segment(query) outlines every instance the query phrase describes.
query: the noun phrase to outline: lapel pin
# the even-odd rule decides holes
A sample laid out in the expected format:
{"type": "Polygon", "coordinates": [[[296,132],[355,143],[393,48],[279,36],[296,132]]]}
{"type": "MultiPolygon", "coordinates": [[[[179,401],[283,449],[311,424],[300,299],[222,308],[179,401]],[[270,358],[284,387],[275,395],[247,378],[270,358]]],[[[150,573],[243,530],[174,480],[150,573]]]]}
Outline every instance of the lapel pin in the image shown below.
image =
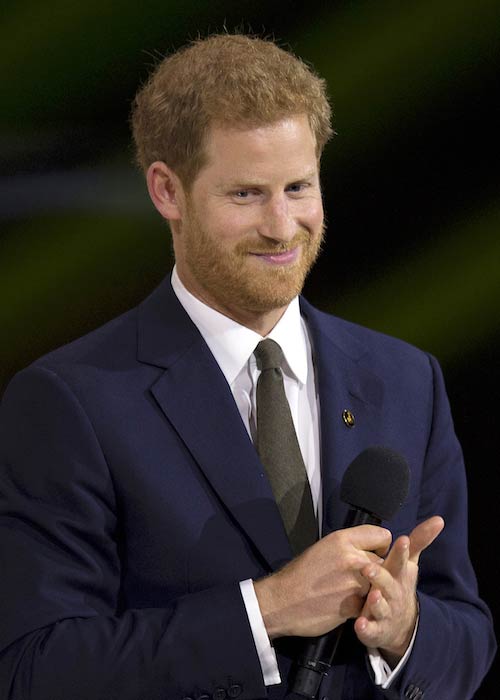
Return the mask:
{"type": "Polygon", "coordinates": [[[355,417],[353,413],[349,410],[348,409],[344,409],[342,413],[342,418],[346,426],[350,428],[354,427],[355,423],[355,417]]]}

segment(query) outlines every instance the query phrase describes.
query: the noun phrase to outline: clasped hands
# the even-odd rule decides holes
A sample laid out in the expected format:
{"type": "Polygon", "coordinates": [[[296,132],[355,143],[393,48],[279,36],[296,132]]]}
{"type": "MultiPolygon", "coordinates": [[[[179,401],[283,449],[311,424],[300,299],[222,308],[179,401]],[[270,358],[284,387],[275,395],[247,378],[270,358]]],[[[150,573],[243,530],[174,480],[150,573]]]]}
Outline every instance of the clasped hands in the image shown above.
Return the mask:
{"type": "Polygon", "coordinates": [[[366,647],[377,647],[393,668],[406,651],[411,640],[418,614],[416,596],[419,556],[443,530],[444,522],[440,516],[434,516],[416,526],[409,536],[400,536],[391,547],[391,533],[383,528],[371,525],[363,525],[336,531],[324,537],[276,573],[255,582],[255,590],[266,629],[271,639],[282,636],[318,636],[335,628],[350,618],[355,618],[354,629],[359,639],[366,647]]]}

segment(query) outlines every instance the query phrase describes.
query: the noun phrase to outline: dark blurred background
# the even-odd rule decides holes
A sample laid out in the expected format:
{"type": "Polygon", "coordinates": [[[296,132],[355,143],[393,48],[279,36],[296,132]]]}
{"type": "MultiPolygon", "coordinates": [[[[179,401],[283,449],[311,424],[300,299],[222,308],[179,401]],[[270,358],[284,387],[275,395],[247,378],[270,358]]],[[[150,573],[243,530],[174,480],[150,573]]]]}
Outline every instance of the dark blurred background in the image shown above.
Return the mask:
{"type": "MultiPolygon", "coordinates": [[[[498,0],[380,0],[296,1],[158,0],[71,3],[66,0],[3,0],[0,12],[0,330],[0,392],[14,372],[43,353],[90,330],[144,298],[164,276],[172,263],[167,229],[150,203],[141,177],[134,169],[128,126],[129,105],[139,84],[159,57],[201,34],[228,29],[273,36],[313,65],[327,79],[334,108],[336,136],[323,158],[323,183],[330,231],[325,252],[307,284],[307,297],[323,309],[405,339],[437,355],[444,369],[458,433],[466,455],[470,493],[470,547],[483,597],[498,612],[497,488],[500,375],[500,204],[499,131],[500,5],[498,0]]],[[[498,671],[492,671],[475,698],[482,700],[498,699],[498,671]]]]}

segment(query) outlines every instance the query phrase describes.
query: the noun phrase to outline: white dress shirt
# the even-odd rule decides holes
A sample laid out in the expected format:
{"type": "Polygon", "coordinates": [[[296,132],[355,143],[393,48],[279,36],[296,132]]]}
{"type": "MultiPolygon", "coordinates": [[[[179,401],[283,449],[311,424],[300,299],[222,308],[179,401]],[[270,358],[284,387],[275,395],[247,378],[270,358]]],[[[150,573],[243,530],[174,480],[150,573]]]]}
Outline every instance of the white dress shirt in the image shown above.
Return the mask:
{"type": "MultiPolygon", "coordinates": [[[[284,356],[283,375],[285,392],[289,403],[293,421],[310,484],[315,513],[320,527],[322,519],[319,404],[316,387],[311,345],[306,325],[300,314],[299,302],[297,297],[290,303],[282,317],[267,337],[272,339],[280,345],[284,356]]],[[[227,381],[246,429],[254,442],[256,434],[256,387],[259,371],[253,353],[257,345],[263,338],[260,334],[236,322],[205,304],[191,294],[183,285],[174,266],[171,279],[173,289],[179,301],[205,340],[227,381]]],[[[261,665],[265,685],[279,684],[281,680],[275,653],[267,634],[251,579],[240,583],[241,590],[261,665]]],[[[393,672],[377,650],[369,650],[369,657],[375,676],[375,684],[387,687],[405,662],[413,644],[413,639],[409,650],[393,672]]]]}

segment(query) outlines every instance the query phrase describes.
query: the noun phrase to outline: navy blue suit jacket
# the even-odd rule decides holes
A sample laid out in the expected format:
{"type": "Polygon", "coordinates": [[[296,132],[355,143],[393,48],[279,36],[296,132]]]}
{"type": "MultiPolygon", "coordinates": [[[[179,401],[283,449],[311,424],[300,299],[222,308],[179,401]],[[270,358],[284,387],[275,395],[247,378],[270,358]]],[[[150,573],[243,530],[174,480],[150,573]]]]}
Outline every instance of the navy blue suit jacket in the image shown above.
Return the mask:
{"type": "MultiPolygon", "coordinates": [[[[143,304],[89,335],[45,357],[14,377],[2,400],[0,427],[0,698],[7,700],[168,700],[179,698],[283,698],[284,684],[266,690],[238,584],[242,579],[262,577],[291,558],[291,552],[270,487],[221,371],[199,333],[178,302],[167,279],[143,304]]],[[[343,471],[361,450],[378,443],[404,454],[412,471],[409,498],[390,526],[395,536],[409,532],[418,521],[438,513],[446,519],[446,530],[422,556],[419,587],[420,625],[411,658],[389,692],[373,686],[362,646],[349,636],[322,693],[352,700],[405,697],[464,700],[470,698],[491,660],[494,644],[489,613],[477,594],[475,577],[467,553],[466,487],[461,451],[454,432],[440,371],[434,359],[406,344],[321,313],[302,300],[302,312],[310,329],[320,402],[324,533],[342,526],[347,510],[338,497],[343,471]],[[348,428],[341,418],[346,407],[356,416],[355,428],[348,428]]],[[[281,676],[286,679],[293,643],[277,643],[281,676]]]]}

